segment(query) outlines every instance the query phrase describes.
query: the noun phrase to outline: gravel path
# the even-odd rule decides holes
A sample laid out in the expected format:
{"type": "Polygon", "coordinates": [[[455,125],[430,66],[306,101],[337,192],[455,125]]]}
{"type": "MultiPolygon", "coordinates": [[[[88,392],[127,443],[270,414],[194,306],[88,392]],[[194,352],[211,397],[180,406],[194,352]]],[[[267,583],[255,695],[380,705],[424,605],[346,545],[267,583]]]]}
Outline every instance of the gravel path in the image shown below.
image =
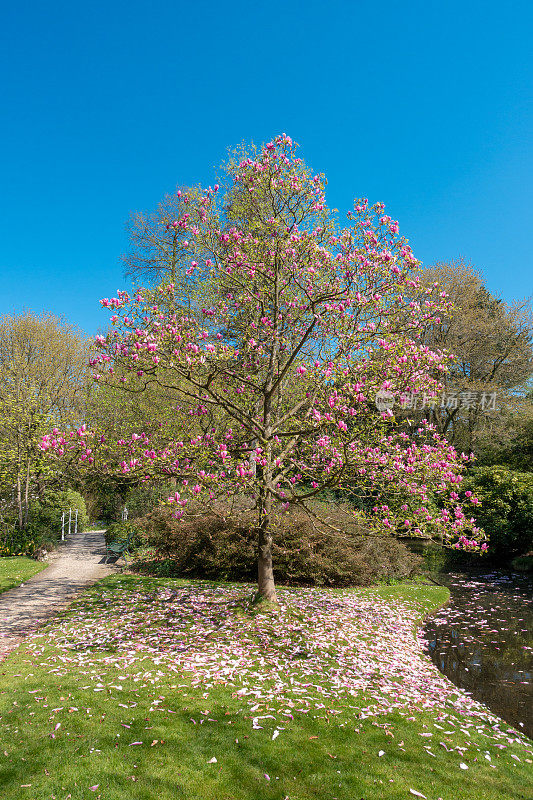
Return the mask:
{"type": "Polygon", "coordinates": [[[105,564],[105,543],[103,530],[94,530],[72,535],[49,558],[50,566],[24,583],[0,595],[0,660],[19,644],[22,638],[48,620],[64,607],[82,590],[89,585],[117,570],[115,564],[105,564]]]}

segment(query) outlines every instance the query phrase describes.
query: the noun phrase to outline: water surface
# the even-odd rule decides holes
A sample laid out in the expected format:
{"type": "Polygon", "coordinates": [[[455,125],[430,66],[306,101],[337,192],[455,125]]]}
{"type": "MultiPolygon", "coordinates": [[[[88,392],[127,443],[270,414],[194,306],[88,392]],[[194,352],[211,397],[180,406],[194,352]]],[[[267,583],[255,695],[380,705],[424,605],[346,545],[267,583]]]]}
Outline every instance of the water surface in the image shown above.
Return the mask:
{"type": "Polygon", "coordinates": [[[520,731],[533,738],[533,580],[518,574],[492,572],[471,576],[452,574],[441,581],[451,590],[451,603],[436,614],[425,625],[424,632],[429,654],[436,666],[458,686],[464,689],[520,731]]]}

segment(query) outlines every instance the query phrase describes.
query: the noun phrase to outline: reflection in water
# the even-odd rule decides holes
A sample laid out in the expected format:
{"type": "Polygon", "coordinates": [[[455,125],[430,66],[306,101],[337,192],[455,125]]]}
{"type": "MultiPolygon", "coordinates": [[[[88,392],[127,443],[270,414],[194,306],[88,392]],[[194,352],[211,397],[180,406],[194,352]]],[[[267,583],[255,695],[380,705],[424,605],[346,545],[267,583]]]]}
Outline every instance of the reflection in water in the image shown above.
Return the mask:
{"type": "Polygon", "coordinates": [[[519,730],[533,738],[533,581],[517,574],[505,575],[493,572],[478,576],[450,575],[443,581],[451,591],[451,603],[429,620],[424,629],[424,636],[430,656],[439,669],[457,685],[488,706],[496,713],[519,730]]]}

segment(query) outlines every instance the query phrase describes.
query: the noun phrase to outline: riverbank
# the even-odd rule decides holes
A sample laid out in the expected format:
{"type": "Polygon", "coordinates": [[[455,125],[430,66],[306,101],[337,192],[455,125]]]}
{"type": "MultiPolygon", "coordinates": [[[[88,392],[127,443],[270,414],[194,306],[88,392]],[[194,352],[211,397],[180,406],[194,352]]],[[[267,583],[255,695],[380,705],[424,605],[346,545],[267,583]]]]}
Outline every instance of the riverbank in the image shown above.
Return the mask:
{"type": "Polygon", "coordinates": [[[111,800],[197,798],[283,800],[326,798],[374,800],[424,795],[429,800],[479,800],[527,798],[533,789],[533,744],[452,685],[425,656],[414,630],[422,617],[446,601],[447,589],[417,584],[342,591],[280,588],[280,608],[267,611],[250,603],[253,587],[152,579],[117,574],[96,584],[59,618],[28,640],[0,666],[0,734],[6,749],[0,760],[0,782],[3,798],[99,797],[111,800]]]}

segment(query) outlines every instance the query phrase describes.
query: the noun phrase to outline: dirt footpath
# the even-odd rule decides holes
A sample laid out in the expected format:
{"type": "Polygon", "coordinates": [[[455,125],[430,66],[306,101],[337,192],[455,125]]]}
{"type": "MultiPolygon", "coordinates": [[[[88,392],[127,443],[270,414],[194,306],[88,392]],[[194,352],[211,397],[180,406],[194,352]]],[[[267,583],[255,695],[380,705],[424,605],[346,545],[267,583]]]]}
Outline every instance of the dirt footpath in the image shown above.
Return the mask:
{"type": "Polygon", "coordinates": [[[66,542],[50,555],[49,560],[50,566],[21,585],[0,595],[0,660],[4,658],[8,652],[18,645],[22,638],[48,620],[67,605],[84,588],[102,578],[118,570],[114,564],[105,564],[105,542],[103,529],[71,535],[66,542]]]}

